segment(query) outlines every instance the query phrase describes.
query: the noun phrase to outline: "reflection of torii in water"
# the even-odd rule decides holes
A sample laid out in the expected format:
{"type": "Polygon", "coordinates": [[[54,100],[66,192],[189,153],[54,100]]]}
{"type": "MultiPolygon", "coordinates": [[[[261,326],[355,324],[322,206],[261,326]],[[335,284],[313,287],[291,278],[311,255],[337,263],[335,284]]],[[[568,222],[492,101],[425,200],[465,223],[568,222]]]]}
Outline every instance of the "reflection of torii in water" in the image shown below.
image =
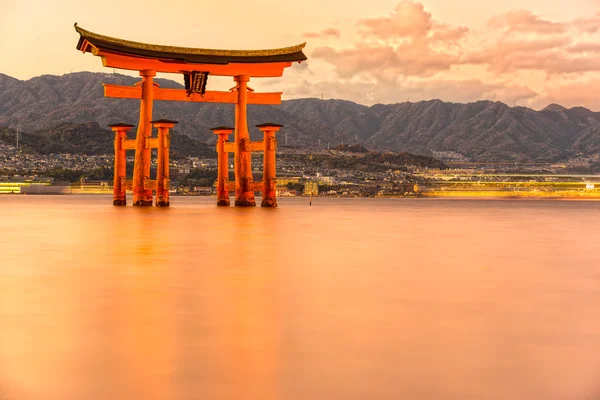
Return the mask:
{"type": "MultiPolygon", "coordinates": [[[[281,104],[281,93],[256,93],[247,86],[251,77],[281,77],[284,69],[291,66],[293,62],[301,62],[307,59],[302,50],[305,44],[285,48],[258,50],[222,50],[155,45],[119,39],[93,33],[74,25],[80,36],[76,49],[101,57],[105,67],[138,71],[142,79],[139,86],[129,87],[114,85],[104,85],[105,97],[140,99],[140,118],[135,141],[128,141],[121,131],[116,131],[116,136],[121,142],[121,158],[126,150],[135,150],[135,159],[133,181],[129,183],[123,174],[115,177],[115,204],[125,204],[125,189],[132,185],[134,205],[149,206],[153,201],[153,189],[157,190],[157,197],[162,193],[163,205],[168,205],[169,165],[161,171],[162,180],[150,181],[150,165],[151,149],[156,148],[168,158],[169,138],[168,130],[176,122],[163,120],[164,148],[158,148],[158,138],[152,138],[152,113],[154,100],[227,103],[235,104],[235,139],[233,143],[225,142],[218,157],[226,157],[229,152],[234,153],[235,182],[225,180],[224,191],[235,190],[235,206],[255,206],[254,190],[263,190],[263,206],[276,206],[275,193],[275,175],[255,183],[252,174],[251,151],[272,151],[273,155],[265,158],[274,161],[276,142],[273,136],[268,147],[266,142],[251,142],[247,125],[247,104],[281,104]],[[183,74],[186,79],[186,90],[155,88],[154,77],[157,72],[183,74]],[[227,92],[205,90],[208,75],[232,76],[237,85],[227,92]],[[273,197],[265,200],[264,195],[273,197]]],[[[279,126],[274,124],[263,124],[265,138],[272,136],[279,126]]]]}

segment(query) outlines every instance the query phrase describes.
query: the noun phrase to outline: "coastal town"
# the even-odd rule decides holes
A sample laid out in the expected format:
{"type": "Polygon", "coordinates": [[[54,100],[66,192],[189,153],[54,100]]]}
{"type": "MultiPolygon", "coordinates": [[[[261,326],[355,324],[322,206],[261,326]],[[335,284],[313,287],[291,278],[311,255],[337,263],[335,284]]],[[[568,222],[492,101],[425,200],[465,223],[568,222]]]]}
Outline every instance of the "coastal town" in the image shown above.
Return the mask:
{"type": "MultiPolygon", "coordinates": [[[[340,150],[283,149],[278,153],[277,176],[277,196],[393,197],[439,197],[443,196],[520,197],[591,197],[600,196],[600,178],[593,167],[600,162],[600,156],[581,156],[558,163],[497,163],[477,164],[456,153],[450,154],[433,153],[445,162],[441,168],[414,165],[378,164],[364,165],[357,162],[366,153],[340,150]],[[331,162],[327,165],[319,164],[319,157],[334,160],[357,160],[354,166],[346,167],[331,162]]],[[[0,145],[0,193],[110,193],[112,189],[114,155],[56,154],[41,155],[24,153],[9,145],[0,145]]],[[[217,158],[186,157],[170,160],[171,182],[170,191],[171,195],[214,195],[217,165],[217,158]]],[[[255,179],[262,179],[262,156],[255,156],[251,162],[255,179]]],[[[130,170],[133,164],[133,157],[128,157],[127,162],[130,170]]],[[[230,179],[233,179],[233,163],[230,159],[230,179]]]]}

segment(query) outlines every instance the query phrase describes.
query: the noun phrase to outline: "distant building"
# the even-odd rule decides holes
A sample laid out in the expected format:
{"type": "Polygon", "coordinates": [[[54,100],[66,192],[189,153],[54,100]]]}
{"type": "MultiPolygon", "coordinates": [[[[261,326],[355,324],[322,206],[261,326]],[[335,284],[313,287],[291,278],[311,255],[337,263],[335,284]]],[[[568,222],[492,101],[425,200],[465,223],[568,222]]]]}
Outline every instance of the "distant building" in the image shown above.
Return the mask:
{"type": "Polygon", "coordinates": [[[296,196],[297,194],[296,190],[290,190],[285,186],[277,186],[276,189],[276,196],[281,197],[289,197],[296,196]]]}
{"type": "Polygon", "coordinates": [[[304,195],[308,196],[309,195],[317,196],[319,193],[319,182],[315,181],[306,181],[304,187],[304,195]]]}
{"type": "Polygon", "coordinates": [[[322,176],[318,178],[318,182],[321,184],[326,185],[335,185],[335,178],[330,176],[322,176]]]}
{"type": "Polygon", "coordinates": [[[199,195],[205,195],[207,196],[212,194],[213,190],[213,188],[212,187],[194,186],[193,189],[193,193],[199,195]]]}
{"type": "Polygon", "coordinates": [[[289,183],[298,183],[300,182],[300,178],[298,177],[278,177],[277,180],[277,185],[285,186],[286,185],[289,183]]]}

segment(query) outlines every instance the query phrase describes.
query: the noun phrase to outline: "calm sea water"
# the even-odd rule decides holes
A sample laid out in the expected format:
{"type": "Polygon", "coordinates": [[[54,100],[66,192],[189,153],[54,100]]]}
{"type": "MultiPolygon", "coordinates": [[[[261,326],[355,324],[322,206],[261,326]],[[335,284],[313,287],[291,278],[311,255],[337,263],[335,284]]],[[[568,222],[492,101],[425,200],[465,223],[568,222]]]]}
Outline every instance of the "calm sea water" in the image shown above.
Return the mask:
{"type": "Polygon", "coordinates": [[[279,209],[216,208],[214,198],[173,198],[171,209],[114,207],[106,196],[0,196],[0,399],[214,399],[307,400],[388,399],[461,400],[600,399],[600,202],[340,199],[314,199],[311,208],[307,199],[280,199],[279,209]]]}

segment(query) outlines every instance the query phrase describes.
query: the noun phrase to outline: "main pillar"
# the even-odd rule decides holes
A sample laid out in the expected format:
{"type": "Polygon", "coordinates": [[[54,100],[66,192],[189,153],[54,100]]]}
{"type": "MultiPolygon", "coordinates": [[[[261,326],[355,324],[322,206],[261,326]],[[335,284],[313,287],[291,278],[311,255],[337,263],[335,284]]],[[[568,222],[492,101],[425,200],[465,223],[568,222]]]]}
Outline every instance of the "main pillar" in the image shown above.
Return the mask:
{"type": "Polygon", "coordinates": [[[163,119],[158,120],[150,122],[158,129],[157,148],[157,176],[156,181],[157,185],[156,190],[156,207],[169,207],[170,204],[169,199],[170,179],[169,162],[169,156],[170,138],[169,129],[171,129],[179,122],[163,119]]]}
{"type": "Polygon", "coordinates": [[[126,205],[126,194],[124,186],[124,182],[126,178],[126,151],[123,147],[123,141],[127,140],[127,132],[135,125],[120,123],[109,125],[109,127],[115,132],[114,147],[115,151],[114,164],[113,198],[113,205],[117,206],[126,205]]]}
{"type": "Polygon", "coordinates": [[[217,190],[217,206],[229,206],[230,204],[228,185],[229,181],[228,176],[228,154],[225,150],[225,144],[228,140],[228,135],[234,131],[234,128],[222,126],[210,129],[218,136],[217,138],[216,149],[218,157],[218,167],[217,190]]]}
{"type": "Polygon", "coordinates": [[[277,143],[275,134],[283,125],[268,123],[257,125],[257,126],[264,134],[263,144],[264,144],[263,169],[263,190],[261,207],[277,207],[276,192],[276,160],[275,156],[277,143]]]}
{"type": "Polygon", "coordinates": [[[147,144],[147,140],[150,139],[152,132],[150,122],[152,118],[153,102],[153,78],[157,73],[153,70],[143,70],[139,72],[142,79],[142,96],[140,106],[140,116],[136,138],[136,147],[133,180],[133,206],[152,206],[153,199],[152,190],[150,183],[150,164],[151,150],[147,144]]]}
{"type": "Polygon", "coordinates": [[[248,89],[247,84],[249,77],[245,75],[241,75],[234,78],[237,83],[237,89],[238,97],[236,105],[235,120],[235,155],[234,160],[235,182],[235,206],[255,206],[254,190],[251,187],[253,181],[251,159],[251,152],[247,150],[246,146],[250,144],[250,139],[247,124],[247,105],[248,89]]]}

